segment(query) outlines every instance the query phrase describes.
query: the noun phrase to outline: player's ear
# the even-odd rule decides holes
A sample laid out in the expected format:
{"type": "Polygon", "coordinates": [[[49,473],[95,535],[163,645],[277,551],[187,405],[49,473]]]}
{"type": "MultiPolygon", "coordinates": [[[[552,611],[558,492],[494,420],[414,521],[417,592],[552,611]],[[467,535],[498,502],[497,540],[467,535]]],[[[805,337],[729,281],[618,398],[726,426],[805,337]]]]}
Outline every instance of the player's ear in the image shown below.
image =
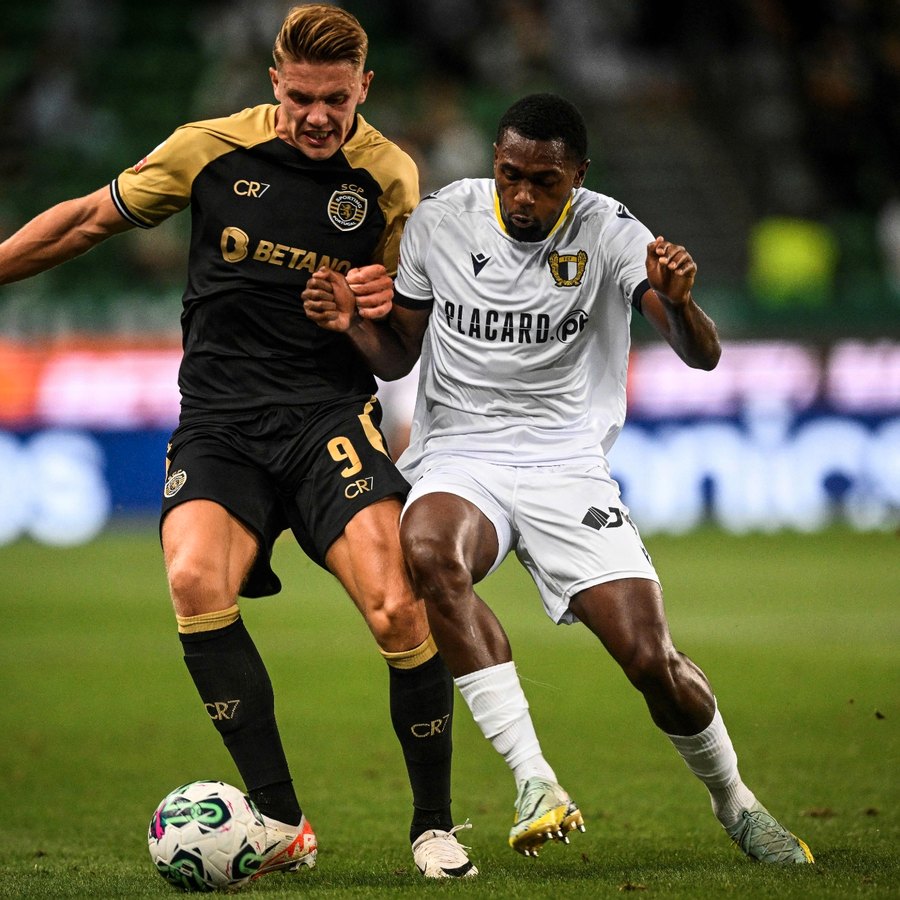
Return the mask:
{"type": "Polygon", "coordinates": [[[281,99],[279,95],[279,77],[277,69],[274,67],[269,67],[269,74],[275,97],[280,102],[281,99]]]}
{"type": "Polygon", "coordinates": [[[585,176],[590,164],[590,159],[584,159],[579,165],[576,170],[574,181],[574,187],[581,187],[584,181],[585,176]]]}
{"type": "Polygon", "coordinates": [[[374,70],[369,70],[371,71],[361,73],[361,90],[358,104],[362,104],[365,100],[367,96],[369,88],[374,77],[374,70]]]}

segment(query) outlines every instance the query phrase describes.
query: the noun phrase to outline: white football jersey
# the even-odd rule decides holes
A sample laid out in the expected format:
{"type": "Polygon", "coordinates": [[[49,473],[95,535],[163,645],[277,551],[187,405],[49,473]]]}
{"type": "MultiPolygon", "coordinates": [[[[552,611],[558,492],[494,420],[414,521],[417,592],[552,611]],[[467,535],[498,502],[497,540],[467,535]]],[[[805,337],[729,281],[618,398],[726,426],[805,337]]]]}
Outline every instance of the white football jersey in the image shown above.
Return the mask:
{"type": "Polygon", "coordinates": [[[410,442],[398,465],[413,482],[425,455],[443,451],[515,466],[604,460],[624,423],[632,302],[647,288],[646,249],[654,236],[616,200],[583,188],[576,189],[551,234],[541,242],[520,242],[507,235],[492,179],[463,179],[424,199],[413,213],[403,234],[396,289],[418,309],[434,304],[423,344],[418,392],[410,442]]]}

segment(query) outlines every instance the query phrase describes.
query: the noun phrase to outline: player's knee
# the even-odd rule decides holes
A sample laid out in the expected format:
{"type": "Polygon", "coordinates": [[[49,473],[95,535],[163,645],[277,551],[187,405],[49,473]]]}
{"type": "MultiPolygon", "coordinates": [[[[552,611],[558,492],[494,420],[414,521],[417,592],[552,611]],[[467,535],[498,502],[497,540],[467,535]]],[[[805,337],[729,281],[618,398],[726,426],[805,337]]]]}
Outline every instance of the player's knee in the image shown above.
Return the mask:
{"type": "Polygon", "coordinates": [[[457,596],[470,590],[472,586],[472,577],[464,562],[449,543],[429,536],[404,536],[404,553],[416,591],[427,601],[438,603],[445,599],[457,596]]]}
{"type": "Polygon", "coordinates": [[[405,649],[413,637],[427,632],[427,620],[423,604],[407,589],[395,591],[387,591],[376,597],[368,598],[365,616],[369,627],[382,649],[393,650],[398,648],[405,649]]]}
{"type": "Polygon", "coordinates": [[[622,663],[622,668],[632,685],[643,693],[659,694],[671,691],[677,679],[677,671],[680,662],[678,654],[670,644],[657,642],[636,643],[622,663]]]}
{"type": "Polygon", "coordinates": [[[215,571],[201,560],[186,558],[177,558],[169,562],[167,573],[170,593],[177,614],[183,616],[197,615],[207,611],[212,603],[219,601],[226,588],[222,574],[215,571]]]}

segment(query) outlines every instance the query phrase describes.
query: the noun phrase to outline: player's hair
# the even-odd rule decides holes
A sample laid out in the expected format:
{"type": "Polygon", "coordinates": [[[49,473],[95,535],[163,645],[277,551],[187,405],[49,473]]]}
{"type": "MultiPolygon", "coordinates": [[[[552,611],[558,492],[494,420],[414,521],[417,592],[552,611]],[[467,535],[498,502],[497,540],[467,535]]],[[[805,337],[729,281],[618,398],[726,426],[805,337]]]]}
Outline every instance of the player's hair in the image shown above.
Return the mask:
{"type": "Polygon", "coordinates": [[[273,56],[277,68],[286,60],[319,63],[349,62],[360,69],[364,68],[368,47],[367,34],[357,19],[349,12],[339,7],[322,4],[306,4],[293,7],[288,13],[273,46],[273,56]]]}
{"type": "Polygon", "coordinates": [[[577,107],[559,95],[548,93],[536,93],[524,97],[517,101],[503,114],[498,125],[497,144],[501,143],[505,132],[510,129],[531,140],[550,141],[558,140],[562,142],[573,160],[579,163],[587,158],[587,133],[584,119],[577,107]]]}

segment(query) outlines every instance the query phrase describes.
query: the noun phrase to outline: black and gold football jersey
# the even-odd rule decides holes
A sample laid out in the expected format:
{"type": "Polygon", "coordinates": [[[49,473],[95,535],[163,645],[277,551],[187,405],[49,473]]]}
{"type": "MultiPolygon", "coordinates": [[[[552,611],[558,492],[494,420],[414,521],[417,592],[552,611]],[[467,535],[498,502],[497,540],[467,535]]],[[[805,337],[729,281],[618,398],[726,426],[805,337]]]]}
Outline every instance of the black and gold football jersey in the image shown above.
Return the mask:
{"type": "Polygon", "coordinates": [[[383,263],[392,275],[396,272],[401,232],[418,198],[418,174],[413,160],[358,115],[353,133],[338,153],[328,160],[313,160],[275,135],[275,105],[261,105],[228,117],[185,125],[111,184],[113,200],[122,215],[136,226],[148,228],[190,205],[192,224],[187,287],[184,293],[182,319],[184,355],[179,375],[183,411],[246,410],[274,404],[316,403],[373,393],[374,380],[344,336],[321,329],[305,317],[300,296],[310,274],[323,265],[341,272],[370,263],[383,263]]]}

